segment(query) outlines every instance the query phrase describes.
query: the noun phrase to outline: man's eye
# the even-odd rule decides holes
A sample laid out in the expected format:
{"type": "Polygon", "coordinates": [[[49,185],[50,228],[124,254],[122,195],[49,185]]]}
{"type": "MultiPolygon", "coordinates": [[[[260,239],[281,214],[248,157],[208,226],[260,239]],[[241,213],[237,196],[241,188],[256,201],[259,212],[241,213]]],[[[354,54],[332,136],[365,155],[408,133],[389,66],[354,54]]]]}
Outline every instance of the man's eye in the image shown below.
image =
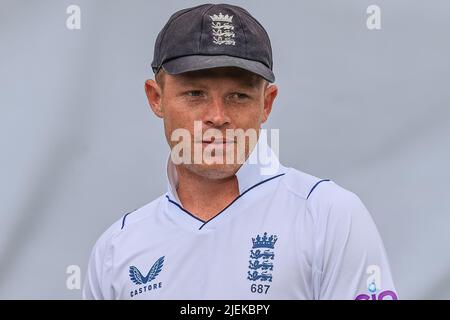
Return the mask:
{"type": "Polygon", "coordinates": [[[244,100],[245,99],[250,97],[247,94],[243,93],[236,92],[231,94],[231,98],[240,100],[244,100]]]}
{"type": "Polygon", "coordinates": [[[189,91],[185,93],[190,97],[200,97],[204,94],[203,93],[202,91],[195,90],[191,90],[193,91],[189,91]]]}

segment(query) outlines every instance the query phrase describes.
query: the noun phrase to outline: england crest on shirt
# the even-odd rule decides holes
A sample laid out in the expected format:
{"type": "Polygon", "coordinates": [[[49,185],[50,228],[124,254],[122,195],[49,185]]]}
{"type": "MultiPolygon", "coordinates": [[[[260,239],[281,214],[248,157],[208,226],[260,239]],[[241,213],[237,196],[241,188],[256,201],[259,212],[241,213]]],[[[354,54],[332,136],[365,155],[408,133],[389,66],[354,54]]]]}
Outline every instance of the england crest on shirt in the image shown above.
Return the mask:
{"type": "Polygon", "coordinates": [[[267,293],[270,286],[269,283],[272,282],[273,278],[272,272],[274,267],[275,251],[274,247],[278,239],[276,235],[270,235],[269,237],[266,231],[262,236],[258,235],[254,238],[252,238],[252,248],[250,251],[250,257],[247,275],[247,279],[254,282],[260,282],[260,285],[252,285],[250,290],[254,293],[267,293]]]}

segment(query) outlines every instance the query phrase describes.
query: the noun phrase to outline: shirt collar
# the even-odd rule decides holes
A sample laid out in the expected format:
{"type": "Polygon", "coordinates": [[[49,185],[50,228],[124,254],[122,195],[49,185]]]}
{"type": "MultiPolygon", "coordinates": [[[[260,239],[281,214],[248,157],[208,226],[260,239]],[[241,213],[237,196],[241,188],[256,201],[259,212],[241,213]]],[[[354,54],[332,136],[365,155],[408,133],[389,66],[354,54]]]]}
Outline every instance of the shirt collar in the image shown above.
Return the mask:
{"type": "MultiPolygon", "coordinates": [[[[239,169],[236,174],[238,181],[240,195],[260,182],[261,182],[277,175],[284,173],[285,169],[280,163],[277,156],[267,143],[266,136],[261,135],[256,145],[247,160],[239,169]]],[[[171,160],[170,153],[167,162],[167,172],[168,194],[169,198],[181,204],[177,194],[178,180],[178,175],[174,164],[171,160]]]]}

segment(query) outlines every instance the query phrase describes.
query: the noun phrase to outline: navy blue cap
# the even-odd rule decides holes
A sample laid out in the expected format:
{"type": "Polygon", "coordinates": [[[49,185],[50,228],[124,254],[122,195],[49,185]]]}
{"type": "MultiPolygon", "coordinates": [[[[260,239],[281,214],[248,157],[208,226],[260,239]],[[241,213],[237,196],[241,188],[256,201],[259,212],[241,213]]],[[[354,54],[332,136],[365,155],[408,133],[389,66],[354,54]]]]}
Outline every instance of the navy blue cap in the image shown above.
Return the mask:
{"type": "Polygon", "coordinates": [[[155,75],[162,67],[168,74],[178,74],[186,72],[221,67],[238,67],[254,73],[264,78],[270,82],[275,82],[273,71],[272,50],[269,37],[263,26],[243,8],[237,6],[225,4],[205,4],[198,6],[181,10],[173,14],[158,35],[155,45],[152,68],[155,75]]]}

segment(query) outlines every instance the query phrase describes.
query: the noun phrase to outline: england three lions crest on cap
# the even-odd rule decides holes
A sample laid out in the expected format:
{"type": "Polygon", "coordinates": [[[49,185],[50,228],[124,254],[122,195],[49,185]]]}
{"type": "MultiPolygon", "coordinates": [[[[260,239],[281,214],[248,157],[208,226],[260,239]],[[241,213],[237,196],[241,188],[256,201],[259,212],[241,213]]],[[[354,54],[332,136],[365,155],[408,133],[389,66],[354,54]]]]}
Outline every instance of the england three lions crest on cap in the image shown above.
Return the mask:
{"type": "Polygon", "coordinates": [[[219,12],[219,15],[215,14],[210,17],[212,21],[212,29],[213,43],[219,45],[236,45],[235,40],[234,26],[232,22],[233,16],[225,15],[219,12]]]}

